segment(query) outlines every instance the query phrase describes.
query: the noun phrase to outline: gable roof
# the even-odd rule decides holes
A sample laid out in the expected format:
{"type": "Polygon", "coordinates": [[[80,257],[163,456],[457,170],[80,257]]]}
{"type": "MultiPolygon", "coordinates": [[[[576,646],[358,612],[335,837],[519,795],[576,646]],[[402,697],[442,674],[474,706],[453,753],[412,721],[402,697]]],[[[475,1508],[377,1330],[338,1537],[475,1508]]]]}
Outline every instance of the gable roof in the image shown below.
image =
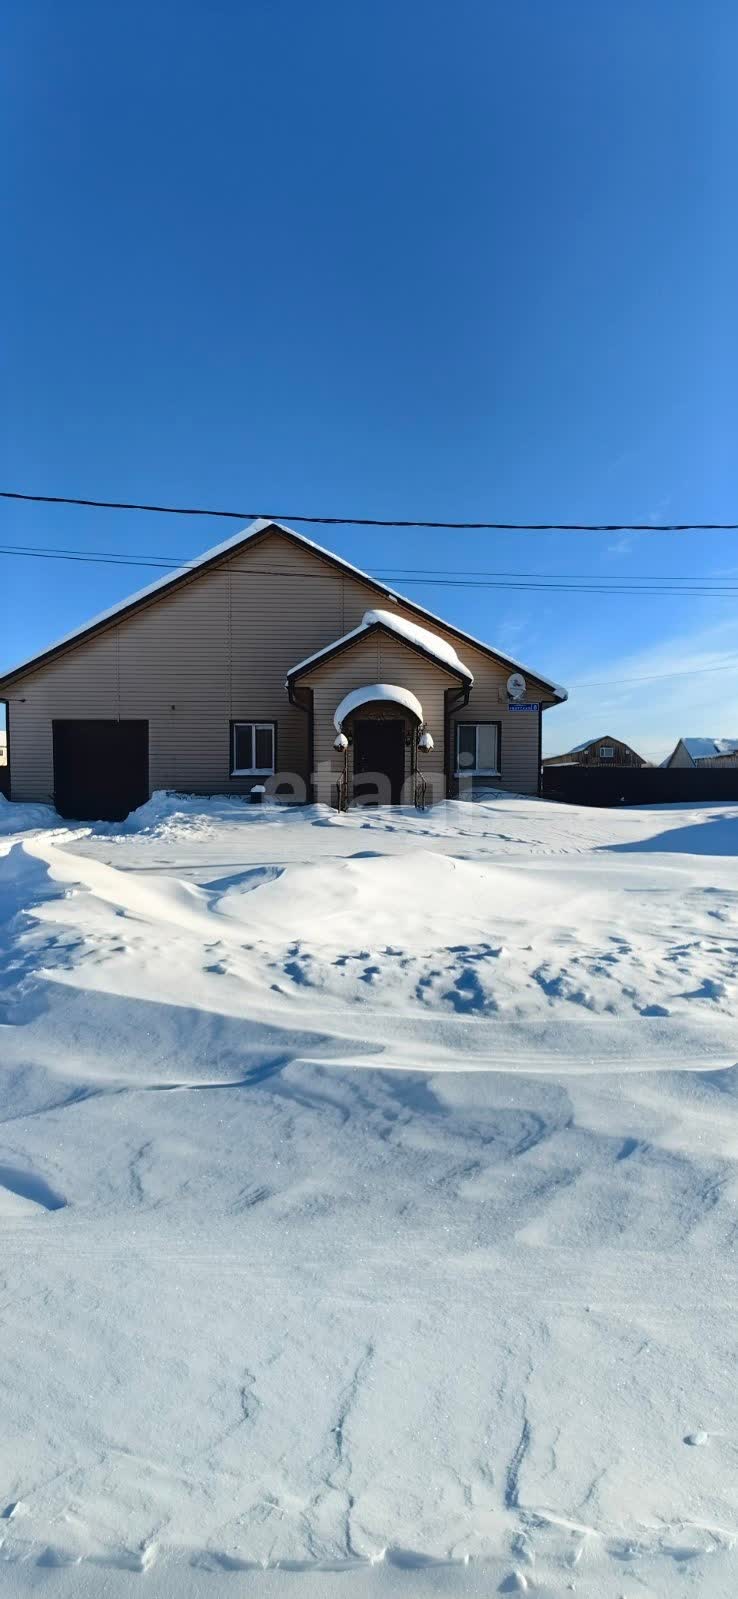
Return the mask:
{"type": "MultiPolygon", "coordinates": [[[[572,747],[567,753],[572,754],[579,753],[589,748],[594,744],[599,743],[605,744],[614,742],[611,735],[606,735],[586,740],[572,747]]],[[[619,740],[616,742],[623,742],[619,740]]]]}
{"type": "Polygon", "coordinates": [[[361,623],[356,627],[295,665],[288,672],[288,683],[308,670],[338,654],[358,640],[379,630],[393,635],[446,670],[452,672],[471,687],[474,680],[473,673],[459,658],[452,646],[435,633],[388,611],[375,609],[365,612],[361,623]]]}
{"type": "Polygon", "coordinates": [[[497,649],[465,632],[397,592],[344,559],[287,526],[269,519],[259,518],[234,535],[209,549],[200,556],[158,579],[122,601],[100,613],[79,628],[63,636],[46,649],[0,674],[0,688],[44,664],[106,628],[117,619],[122,619],[179,586],[195,579],[206,570],[217,565],[240,548],[256,542],[273,530],[297,544],[312,551],[328,564],[358,579],[376,592],[414,612],[418,617],[440,626],[450,634],[494,659],[531,677],[544,688],[550,690],[555,701],[565,701],[568,697],[567,690],[497,649]]]}
{"type": "Polygon", "coordinates": [[[684,737],[679,741],[693,760],[710,759],[723,755],[730,755],[738,753],[738,738],[688,737],[684,737]]]}
{"type": "Polygon", "coordinates": [[[572,754],[580,753],[596,744],[620,744],[636,753],[632,746],[622,739],[614,737],[611,735],[605,735],[584,741],[571,748],[567,753],[572,754]]]}

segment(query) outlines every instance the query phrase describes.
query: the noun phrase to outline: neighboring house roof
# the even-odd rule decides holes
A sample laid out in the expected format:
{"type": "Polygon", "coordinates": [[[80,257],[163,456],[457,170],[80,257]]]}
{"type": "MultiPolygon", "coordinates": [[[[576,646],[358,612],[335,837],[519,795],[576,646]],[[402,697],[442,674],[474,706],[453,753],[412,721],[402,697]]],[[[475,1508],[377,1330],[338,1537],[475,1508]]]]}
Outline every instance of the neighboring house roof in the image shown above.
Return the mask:
{"type": "Polygon", "coordinates": [[[711,759],[723,755],[730,755],[738,753],[738,738],[690,737],[679,740],[693,761],[711,759]]]}
{"type": "MultiPolygon", "coordinates": [[[[587,740],[573,747],[565,753],[570,754],[577,754],[587,749],[596,744],[603,744],[624,743],[624,741],[619,739],[615,739],[610,735],[605,735],[600,737],[587,740]]],[[[630,748],[627,744],[625,747],[630,748]]]]}
{"type": "Polygon", "coordinates": [[[544,759],[544,764],[548,761],[555,761],[563,765],[563,756],[574,756],[596,746],[608,746],[619,745],[628,750],[639,759],[643,758],[628,744],[623,740],[607,734],[599,737],[581,742],[559,756],[549,756],[544,759]]]}
{"type": "Polygon", "coordinates": [[[23,661],[0,676],[0,683],[5,684],[25,674],[106,627],[117,618],[122,618],[191,579],[207,568],[216,565],[239,548],[257,540],[272,529],[301,546],[311,550],[331,565],[357,578],[375,591],[413,611],[418,617],[440,626],[448,633],[513,669],[526,673],[544,688],[550,690],[554,699],[564,702],[569,696],[564,688],[509,656],[467,633],[390,588],[352,564],[287,526],[269,519],[259,518],[230,538],[204,552],[201,556],[159,579],[96,616],[81,627],[64,636],[42,652],[23,661]]]}
{"type": "Polygon", "coordinates": [[[288,673],[288,681],[342,650],[368,633],[380,628],[392,633],[445,668],[449,669],[472,685],[474,680],[473,673],[459,658],[454,648],[437,634],[406,619],[385,610],[372,609],[365,612],[361,624],[295,665],[288,673]]]}

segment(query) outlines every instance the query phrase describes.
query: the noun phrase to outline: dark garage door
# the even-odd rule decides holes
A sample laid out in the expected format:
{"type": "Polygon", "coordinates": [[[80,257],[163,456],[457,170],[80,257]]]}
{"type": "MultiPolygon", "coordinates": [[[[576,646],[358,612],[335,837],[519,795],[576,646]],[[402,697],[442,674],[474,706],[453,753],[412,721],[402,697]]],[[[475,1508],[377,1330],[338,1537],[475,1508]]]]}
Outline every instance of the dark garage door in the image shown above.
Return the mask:
{"type": "Polygon", "coordinates": [[[63,817],[81,820],[121,820],[149,797],[148,778],[148,722],[141,720],[54,720],[53,725],[54,799],[57,810],[63,817]]]}

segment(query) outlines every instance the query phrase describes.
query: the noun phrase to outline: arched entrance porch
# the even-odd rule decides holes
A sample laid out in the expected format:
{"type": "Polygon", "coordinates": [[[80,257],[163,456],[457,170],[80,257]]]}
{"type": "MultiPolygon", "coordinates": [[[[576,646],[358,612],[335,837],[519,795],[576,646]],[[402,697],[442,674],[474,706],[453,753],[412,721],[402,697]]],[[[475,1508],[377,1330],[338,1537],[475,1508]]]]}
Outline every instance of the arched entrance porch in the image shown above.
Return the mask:
{"type": "Polygon", "coordinates": [[[417,697],[401,685],[373,684],[354,688],[338,705],[334,714],[334,725],[338,732],[337,747],[343,748],[345,765],[343,787],[345,804],[349,800],[362,805],[416,803],[416,789],[418,737],[423,724],[423,708],[417,697]]]}

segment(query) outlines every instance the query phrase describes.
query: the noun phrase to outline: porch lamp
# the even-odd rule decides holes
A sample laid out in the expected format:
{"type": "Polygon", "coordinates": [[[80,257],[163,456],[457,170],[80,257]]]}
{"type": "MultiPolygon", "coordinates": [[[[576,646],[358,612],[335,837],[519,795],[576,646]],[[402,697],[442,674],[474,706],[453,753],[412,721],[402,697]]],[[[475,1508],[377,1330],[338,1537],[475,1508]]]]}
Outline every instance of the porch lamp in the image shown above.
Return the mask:
{"type": "Polygon", "coordinates": [[[334,749],[340,752],[345,752],[348,747],[348,738],[343,732],[339,732],[334,742],[334,749]]]}
{"type": "Polygon", "coordinates": [[[434,747],[434,741],[432,735],[429,730],[426,729],[420,733],[418,740],[418,748],[421,752],[426,753],[433,751],[434,747]]]}

